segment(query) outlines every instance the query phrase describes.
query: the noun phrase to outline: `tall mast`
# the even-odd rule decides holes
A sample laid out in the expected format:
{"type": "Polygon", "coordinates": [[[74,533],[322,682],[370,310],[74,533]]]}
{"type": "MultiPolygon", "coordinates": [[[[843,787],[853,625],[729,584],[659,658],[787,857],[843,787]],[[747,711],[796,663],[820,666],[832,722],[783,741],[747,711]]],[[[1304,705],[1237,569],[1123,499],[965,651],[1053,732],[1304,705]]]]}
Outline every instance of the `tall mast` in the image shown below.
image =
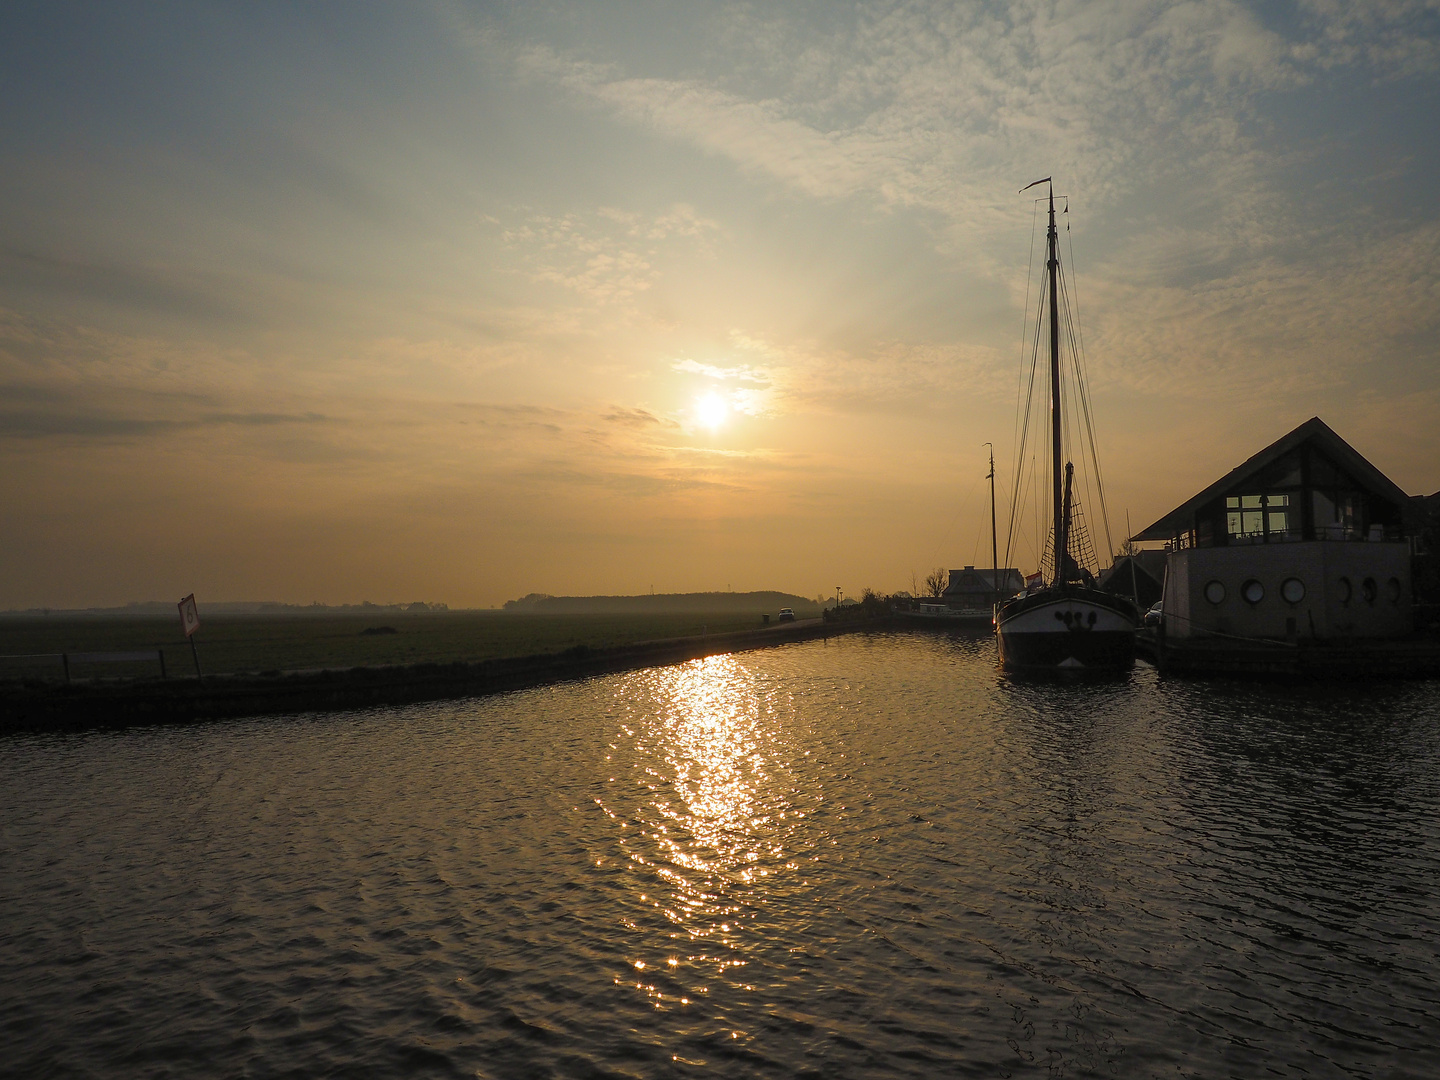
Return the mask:
{"type": "Polygon", "coordinates": [[[1062,577],[1065,543],[1062,502],[1062,418],[1059,349],[1058,300],[1058,242],[1052,181],[1049,186],[1048,252],[1050,355],[1052,442],[1052,505],[1054,536],[1054,583],[1059,583],[1062,577]]]}
{"type": "Polygon", "coordinates": [[[998,545],[996,529],[995,494],[995,471],[993,451],[993,444],[986,443],[990,447],[989,462],[989,470],[992,535],[992,604],[997,603],[1001,597],[998,575],[998,545]]]}

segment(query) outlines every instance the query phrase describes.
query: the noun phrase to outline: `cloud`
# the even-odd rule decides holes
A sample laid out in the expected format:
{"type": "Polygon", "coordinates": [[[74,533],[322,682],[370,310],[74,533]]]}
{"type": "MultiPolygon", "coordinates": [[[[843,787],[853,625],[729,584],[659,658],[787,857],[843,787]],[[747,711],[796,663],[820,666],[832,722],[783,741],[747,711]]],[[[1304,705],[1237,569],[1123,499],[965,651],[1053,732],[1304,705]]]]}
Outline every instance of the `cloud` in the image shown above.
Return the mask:
{"type": "Polygon", "coordinates": [[[1139,242],[1122,253],[1122,263],[1100,268],[1088,308],[1092,370],[1098,380],[1153,392],[1182,393],[1192,397],[1311,397],[1336,388],[1374,383],[1388,367],[1409,366],[1415,343],[1440,332],[1440,223],[1431,223],[1398,235],[1382,230],[1358,237],[1348,230],[1310,237],[1311,259],[1288,261],[1270,253],[1245,261],[1200,283],[1167,280],[1168,245],[1149,250],[1139,242]]]}
{"type": "Polygon", "coordinates": [[[756,332],[734,331],[730,337],[736,349],[755,353],[766,360],[766,377],[771,383],[763,399],[762,412],[801,411],[856,413],[911,413],[948,408],[961,399],[989,399],[1010,394],[1009,356],[983,346],[953,343],[878,342],[865,353],[801,342],[779,344],[756,332]]]}
{"type": "Polygon", "coordinates": [[[992,207],[996,191],[1010,191],[1027,172],[1020,162],[1059,159],[1090,188],[1123,189],[1123,173],[1140,148],[1159,139],[1208,145],[1230,136],[1189,118],[1196,108],[1233,112],[1250,90],[1287,85],[1299,78],[1293,48],[1236,4],[1211,1],[1177,5],[1117,1],[1064,8],[1041,2],[997,5],[906,4],[857,10],[853,27],[827,31],[812,24],[737,13],[729,38],[750,65],[759,68],[769,93],[759,98],[724,85],[726,76],[682,79],[637,76],[531,44],[516,50],[520,70],[563,87],[617,117],[733,161],[746,171],[775,178],[798,192],[826,199],[868,194],[887,206],[915,205],[958,218],[992,207]]]}
{"type": "Polygon", "coordinates": [[[702,363],[688,359],[673,362],[671,367],[674,371],[700,374],[716,380],[739,380],[755,383],[763,386],[770,382],[770,375],[763,370],[744,366],[726,368],[702,363]]]}
{"type": "Polygon", "coordinates": [[[613,304],[631,299],[653,287],[661,275],[661,266],[667,248],[682,240],[693,245],[718,230],[717,224],[696,214],[692,207],[677,205],[653,216],[603,207],[593,214],[532,215],[502,231],[502,242],[522,256],[532,280],[558,285],[598,304],[613,304]]]}
{"type": "Polygon", "coordinates": [[[108,404],[84,400],[82,396],[53,395],[46,400],[39,395],[12,393],[0,388],[0,395],[11,400],[28,397],[33,403],[27,408],[0,407],[0,438],[34,439],[56,437],[110,439],[164,435],[216,426],[263,427],[333,423],[334,418],[315,412],[296,414],[215,412],[189,416],[124,415],[108,404]]]}
{"type": "Polygon", "coordinates": [[[796,194],[826,200],[865,198],[882,211],[914,207],[973,240],[1009,229],[1024,210],[1010,194],[1040,173],[1051,172],[1098,210],[1112,209],[1161,184],[1176,201],[1225,191],[1232,219],[1248,217],[1263,230],[1281,234],[1286,202],[1276,197],[1270,123],[1263,112],[1274,92],[1302,88],[1326,72],[1350,66],[1384,80],[1436,69],[1440,36],[1436,0],[1349,4],[1333,0],[1307,0],[1287,25],[1271,25],[1234,0],[1110,0],[1065,6],[1044,0],[964,4],[926,2],[858,6],[830,19],[773,9],[733,8],[718,19],[721,47],[713,70],[662,78],[527,43],[514,46],[513,59],[522,74],[556,85],[616,119],[734,163],[744,174],[776,181],[796,194]]]}
{"type": "Polygon", "coordinates": [[[653,426],[669,427],[673,428],[679,426],[675,421],[659,417],[645,409],[616,406],[601,417],[608,422],[632,428],[645,428],[653,426]]]}

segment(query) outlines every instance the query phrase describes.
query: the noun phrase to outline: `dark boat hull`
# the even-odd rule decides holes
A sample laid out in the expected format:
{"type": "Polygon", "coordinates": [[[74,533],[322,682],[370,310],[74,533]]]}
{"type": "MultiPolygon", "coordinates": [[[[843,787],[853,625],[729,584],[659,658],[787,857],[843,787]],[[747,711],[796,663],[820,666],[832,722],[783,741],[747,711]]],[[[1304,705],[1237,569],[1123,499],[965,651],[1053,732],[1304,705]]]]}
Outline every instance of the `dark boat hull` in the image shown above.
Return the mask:
{"type": "Polygon", "coordinates": [[[1012,599],[1001,605],[997,614],[997,634],[1001,663],[1007,669],[1023,671],[1086,672],[1126,671],[1134,665],[1137,611],[1126,599],[1081,586],[1063,586],[1012,599]]]}

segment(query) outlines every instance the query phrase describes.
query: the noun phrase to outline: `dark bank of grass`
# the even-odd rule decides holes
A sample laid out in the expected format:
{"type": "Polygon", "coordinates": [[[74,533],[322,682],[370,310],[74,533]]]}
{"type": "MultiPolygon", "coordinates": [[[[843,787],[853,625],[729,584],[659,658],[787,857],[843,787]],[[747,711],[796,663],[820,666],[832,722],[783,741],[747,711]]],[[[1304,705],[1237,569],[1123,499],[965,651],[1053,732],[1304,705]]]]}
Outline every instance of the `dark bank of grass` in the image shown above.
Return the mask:
{"type": "MultiPolygon", "coordinates": [[[[562,652],[580,646],[597,649],[655,640],[760,627],[760,614],[533,615],[490,612],[405,613],[285,616],[256,615],[208,616],[201,612],[202,626],[197,639],[202,666],[208,674],[251,673],[383,665],[467,662],[562,652]],[[395,633],[364,633],[380,627],[394,628],[395,633]]],[[[0,617],[0,655],[121,651],[161,647],[170,676],[194,676],[193,659],[175,618],[53,615],[0,617]]],[[[71,664],[74,678],[159,677],[158,663],[71,664]]],[[[60,679],[63,673],[58,660],[0,660],[0,680],[22,678],[60,679]]]]}

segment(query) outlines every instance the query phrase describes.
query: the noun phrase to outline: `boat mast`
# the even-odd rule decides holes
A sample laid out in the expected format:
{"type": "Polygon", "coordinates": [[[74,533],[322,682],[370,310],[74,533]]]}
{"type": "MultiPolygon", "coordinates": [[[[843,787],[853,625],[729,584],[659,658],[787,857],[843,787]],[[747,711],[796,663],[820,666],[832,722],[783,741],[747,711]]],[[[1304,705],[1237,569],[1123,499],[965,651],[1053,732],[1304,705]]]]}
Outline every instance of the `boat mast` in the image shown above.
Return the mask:
{"type": "Polygon", "coordinates": [[[1052,504],[1054,539],[1054,585],[1062,580],[1066,541],[1062,503],[1062,418],[1059,348],[1058,298],[1058,242],[1052,181],[1049,186],[1048,251],[1050,356],[1052,451],[1052,504]]]}
{"type": "Polygon", "coordinates": [[[996,528],[995,489],[995,468],[992,443],[985,443],[990,448],[989,459],[990,501],[992,532],[992,603],[998,603],[1001,597],[998,575],[998,544],[996,528]]]}

